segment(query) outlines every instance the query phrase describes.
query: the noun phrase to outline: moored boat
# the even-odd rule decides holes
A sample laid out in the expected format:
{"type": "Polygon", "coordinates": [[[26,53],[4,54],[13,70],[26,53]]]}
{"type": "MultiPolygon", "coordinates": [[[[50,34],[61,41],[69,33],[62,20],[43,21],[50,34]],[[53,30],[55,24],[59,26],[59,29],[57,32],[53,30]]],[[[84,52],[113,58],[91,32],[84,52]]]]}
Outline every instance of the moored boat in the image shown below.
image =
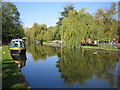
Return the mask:
{"type": "Polygon", "coordinates": [[[12,39],[10,43],[9,49],[11,54],[25,54],[26,52],[26,48],[25,41],[21,39],[12,39]]]}

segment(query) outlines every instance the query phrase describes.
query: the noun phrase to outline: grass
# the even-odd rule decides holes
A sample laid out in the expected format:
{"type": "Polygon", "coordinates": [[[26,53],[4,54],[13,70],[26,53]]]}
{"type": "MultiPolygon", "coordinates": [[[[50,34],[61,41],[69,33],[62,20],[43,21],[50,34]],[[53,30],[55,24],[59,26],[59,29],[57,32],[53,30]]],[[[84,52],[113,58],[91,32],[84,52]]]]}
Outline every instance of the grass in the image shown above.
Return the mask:
{"type": "Polygon", "coordinates": [[[2,84],[2,88],[30,88],[30,87],[27,83],[24,77],[23,76],[23,75],[19,70],[16,65],[12,60],[11,55],[10,57],[10,52],[8,48],[8,45],[4,45],[6,46],[2,46],[2,82],[3,80],[2,84]]]}

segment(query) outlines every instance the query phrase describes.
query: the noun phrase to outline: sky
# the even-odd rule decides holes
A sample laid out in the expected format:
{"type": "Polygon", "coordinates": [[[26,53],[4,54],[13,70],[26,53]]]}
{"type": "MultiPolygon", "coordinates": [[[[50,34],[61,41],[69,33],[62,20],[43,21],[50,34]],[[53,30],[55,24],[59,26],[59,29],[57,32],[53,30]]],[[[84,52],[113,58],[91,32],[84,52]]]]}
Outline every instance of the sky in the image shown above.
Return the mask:
{"type": "Polygon", "coordinates": [[[36,22],[40,24],[45,24],[48,26],[46,27],[54,26],[56,25],[56,21],[57,22],[59,17],[61,17],[59,12],[63,11],[64,10],[63,8],[67,5],[73,4],[75,8],[75,10],[79,11],[82,8],[87,8],[87,12],[91,13],[89,14],[93,14],[98,10],[96,9],[103,8],[109,8],[112,2],[11,2],[15,5],[16,5],[17,8],[20,14],[21,21],[23,22],[24,27],[33,27],[31,26],[35,23],[33,22],[36,22]]]}

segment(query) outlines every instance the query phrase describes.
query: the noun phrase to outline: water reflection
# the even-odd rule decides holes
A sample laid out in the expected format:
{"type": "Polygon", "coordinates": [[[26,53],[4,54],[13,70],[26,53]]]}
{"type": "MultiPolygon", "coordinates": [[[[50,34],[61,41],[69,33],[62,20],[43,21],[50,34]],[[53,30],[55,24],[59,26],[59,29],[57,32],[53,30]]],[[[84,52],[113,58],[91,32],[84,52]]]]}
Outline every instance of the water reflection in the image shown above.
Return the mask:
{"type": "MultiPolygon", "coordinates": [[[[32,44],[27,47],[28,49],[28,53],[31,53],[33,58],[34,58],[34,61],[41,60],[46,60],[46,62],[47,62],[46,58],[52,56],[58,56],[58,60],[56,63],[58,64],[55,64],[57,69],[60,74],[59,79],[62,79],[63,79],[66,86],[70,86],[72,87],[77,85],[77,87],[85,86],[88,87],[93,87],[93,86],[90,86],[91,83],[96,83],[96,86],[94,84],[94,88],[95,87],[99,87],[100,83],[102,82],[104,85],[100,87],[116,87],[120,86],[120,74],[118,70],[120,69],[119,66],[120,60],[120,54],[116,53],[105,52],[85,50],[76,49],[60,48],[56,48],[43,46],[35,45],[32,44]],[[78,83],[80,84],[75,84],[78,83]],[[105,86],[106,85],[108,86],[105,86]]],[[[58,86],[61,86],[61,83],[60,82],[56,82],[60,85],[58,86]]],[[[51,83],[53,81],[49,82],[47,80],[47,83],[51,83]]],[[[58,79],[59,78],[52,78],[54,79],[58,79]]],[[[42,84],[42,81],[41,82],[42,84]]]]}
{"type": "Polygon", "coordinates": [[[27,46],[28,50],[27,52],[32,54],[32,55],[34,59],[34,61],[36,61],[40,59],[42,60],[46,60],[47,57],[52,56],[56,56],[56,55],[60,56],[60,48],[49,47],[38,45],[30,44],[27,46]]]}
{"type": "Polygon", "coordinates": [[[11,54],[12,57],[14,62],[17,64],[18,68],[21,68],[25,66],[26,64],[26,59],[27,61],[26,54],[11,54]]]}
{"type": "Polygon", "coordinates": [[[58,60],[57,65],[58,69],[59,67],[59,72],[61,72],[61,78],[63,78],[65,82],[66,83],[72,85],[77,82],[78,82],[82,85],[86,85],[86,82],[84,81],[91,79],[94,75],[99,79],[108,79],[111,86],[116,86],[116,85],[118,82],[118,71],[115,71],[115,69],[117,65],[118,57],[117,59],[117,54],[115,53],[107,53],[99,52],[89,51],[89,50],[87,51],[83,50],[81,51],[77,49],[76,50],[74,49],[68,49],[64,48],[61,53],[62,54],[60,60],[58,60]]]}

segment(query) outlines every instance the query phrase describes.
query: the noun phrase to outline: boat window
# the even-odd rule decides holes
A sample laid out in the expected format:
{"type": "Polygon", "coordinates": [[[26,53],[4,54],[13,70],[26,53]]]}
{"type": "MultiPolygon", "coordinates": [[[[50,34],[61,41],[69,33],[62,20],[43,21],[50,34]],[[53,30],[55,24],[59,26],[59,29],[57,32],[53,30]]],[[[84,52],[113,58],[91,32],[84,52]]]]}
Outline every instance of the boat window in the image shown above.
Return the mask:
{"type": "Polygon", "coordinates": [[[18,47],[20,47],[20,41],[18,41],[18,47]]]}
{"type": "Polygon", "coordinates": [[[22,42],[20,42],[20,47],[22,47],[22,42]]]}
{"type": "Polygon", "coordinates": [[[18,44],[16,43],[13,45],[16,47],[18,47],[18,44]]]}

